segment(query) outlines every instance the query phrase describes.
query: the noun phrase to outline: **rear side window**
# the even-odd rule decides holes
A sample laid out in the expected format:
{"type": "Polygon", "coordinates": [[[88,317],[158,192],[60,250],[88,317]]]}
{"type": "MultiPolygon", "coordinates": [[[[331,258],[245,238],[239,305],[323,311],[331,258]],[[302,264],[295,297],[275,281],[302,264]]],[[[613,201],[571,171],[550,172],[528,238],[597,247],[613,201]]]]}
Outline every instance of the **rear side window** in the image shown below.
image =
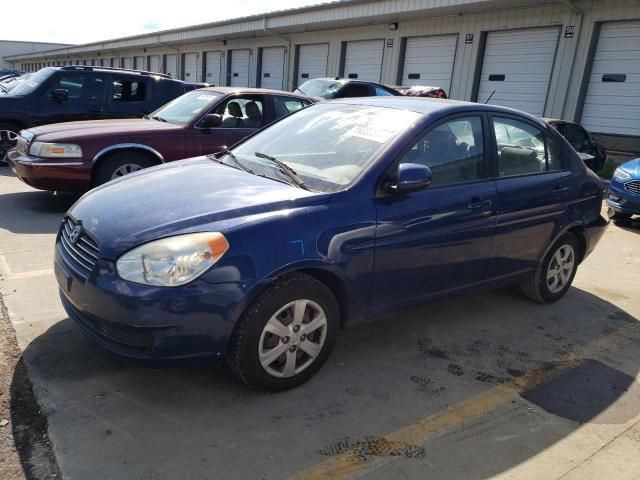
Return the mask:
{"type": "Polygon", "coordinates": [[[279,118],[301,109],[307,105],[300,100],[292,97],[280,96],[274,96],[273,101],[275,114],[275,118],[279,118]]]}
{"type": "Polygon", "coordinates": [[[439,125],[424,135],[402,159],[400,163],[416,163],[426,165],[431,169],[433,178],[432,186],[441,186],[481,179],[484,175],[484,159],[482,122],[481,117],[471,116],[469,117],[459,117],[439,125]]]}
{"type": "Polygon", "coordinates": [[[140,102],[145,100],[146,94],[146,86],[143,81],[127,79],[114,79],[112,86],[112,100],[120,102],[140,102]]]}
{"type": "Polygon", "coordinates": [[[563,169],[561,149],[557,143],[540,129],[530,124],[509,118],[499,117],[493,117],[493,127],[496,139],[498,156],[498,176],[503,177],[540,173],[563,169]]]}

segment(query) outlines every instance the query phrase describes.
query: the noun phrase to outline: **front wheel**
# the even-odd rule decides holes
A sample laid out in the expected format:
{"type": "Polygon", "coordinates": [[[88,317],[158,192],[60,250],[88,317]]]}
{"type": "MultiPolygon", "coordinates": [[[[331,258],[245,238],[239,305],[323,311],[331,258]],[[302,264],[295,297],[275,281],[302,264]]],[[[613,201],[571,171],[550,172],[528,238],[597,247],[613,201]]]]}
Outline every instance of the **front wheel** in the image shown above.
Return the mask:
{"type": "Polygon", "coordinates": [[[4,124],[0,123],[0,165],[6,165],[8,162],[8,152],[15,147],[17,143],[18,135],[19,128],[13,125],[9,124],[4,124]]]}
{"type": "Polygon", "coordinates": [[[310,379],[324,364],[335,344],[339,323],[339,308],[331,291],[322,283],[307,274],[295,274],[283,279],[260,296],[245,312],[240,320],[232,337],[227,358],[227,362],[237,377],[251,387],[272,391],[280,391],[296,387],[310,379]]]}
{"type": "Polygon", "coordinates": [[[529,298],[540,303],[551,303],[560,299],[569,289],[575,276],[579,262],[580,248],[576,237],[570,233],[565,233],[552,247],[536,270],[521,282],[521,290],[529,298]]]}
{"type": "Polygon", "coordinates": [[[108,182],[158,164],[143,153],[123,151],[112,154],[99,162],[94,178],[94,186],[98,186],[108,182]]]}

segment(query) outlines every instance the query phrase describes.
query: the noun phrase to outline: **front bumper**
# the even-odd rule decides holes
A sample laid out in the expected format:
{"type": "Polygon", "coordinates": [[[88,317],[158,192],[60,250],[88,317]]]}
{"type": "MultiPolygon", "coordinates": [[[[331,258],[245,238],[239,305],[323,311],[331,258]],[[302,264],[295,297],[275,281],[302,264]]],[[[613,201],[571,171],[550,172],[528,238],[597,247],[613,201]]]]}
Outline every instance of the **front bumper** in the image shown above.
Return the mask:
{"type": "Polygon", "coordinates": [[[640,195],[631,192],[625,189],[623,183],[612,180],[607,191],[606,200],[608,206],[616,212],[629,215],[640,214],[640,195]]]}
{"type": "Polygon", "coordinates": [[[9,165],[14,173],[25,183],[30,186],[41,190],[60,191],[72,191],[83,192],[91,189],[91,165],[81,161],[67,160],[45,160],[19,154],[16,150],[12,150],[8,156],[9,165]]]}
{"type": "Polygon", "coordinates": [[[59,241],[56,245],[54,270],[59,286],[62,303],[69,316],[83,333],[101,347],[120,357],[151,366],[214,365],[222,362],[236,321],[240,304],[246,296],[245,283],[210,284],[199,279],[186,286],[175,288],[163,288],[141,285],[121,280],[118,276],[113,262],[98,260],[93,270],[89,275],[75,268],[59,241]]]}

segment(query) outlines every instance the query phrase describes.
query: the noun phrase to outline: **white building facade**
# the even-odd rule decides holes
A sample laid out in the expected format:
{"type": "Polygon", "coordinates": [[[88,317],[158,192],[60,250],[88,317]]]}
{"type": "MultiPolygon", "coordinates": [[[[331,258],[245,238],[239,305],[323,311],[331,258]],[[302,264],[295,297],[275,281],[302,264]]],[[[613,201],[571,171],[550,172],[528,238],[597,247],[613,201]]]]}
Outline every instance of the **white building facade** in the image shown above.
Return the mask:
{"type": "Polygon", "coordinates": [[[512,106],[539,116],[576,120],[603,139],[609,148],[640,152],[640,0],[348,0],[327,4],[101,42],[8,57],[14,67],[32,70],[55,65],[96,65],[160,71],[188,81],[202,81],[215,85],[263,87],[290,90],[310,78],[337,76],[397,85],[438,85],[452,98],[512,106]]]}

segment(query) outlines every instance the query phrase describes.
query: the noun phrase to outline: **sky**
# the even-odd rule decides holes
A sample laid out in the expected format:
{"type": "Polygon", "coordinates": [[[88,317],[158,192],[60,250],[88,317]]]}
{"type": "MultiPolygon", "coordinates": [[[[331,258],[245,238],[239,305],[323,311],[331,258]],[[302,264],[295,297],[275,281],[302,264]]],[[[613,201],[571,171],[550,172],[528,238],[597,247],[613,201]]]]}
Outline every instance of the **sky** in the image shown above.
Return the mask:
{"type": "Polygon", "coordinates": [[[258,14],[278,10],[316,4],[327,0],[217,0],[206,2],[185,2],[166,0],[155,1],[115,0],[104,1],[88,0],[29,0],[28,5],[29,15],[25,18],[18,14],[13,21],[8,19],[1,22],[0,33],[0,40],[12,40],[80,44],[157,31],[258,14]]]}

